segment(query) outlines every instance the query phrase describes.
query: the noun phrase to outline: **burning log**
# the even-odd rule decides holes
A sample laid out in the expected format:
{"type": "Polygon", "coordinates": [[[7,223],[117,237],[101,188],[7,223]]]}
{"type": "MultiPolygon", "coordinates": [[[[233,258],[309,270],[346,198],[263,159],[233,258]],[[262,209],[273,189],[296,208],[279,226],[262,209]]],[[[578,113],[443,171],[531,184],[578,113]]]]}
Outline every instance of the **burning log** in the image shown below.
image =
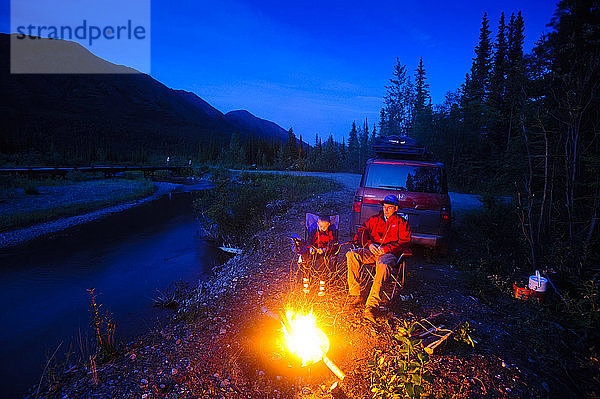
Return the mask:
{"type": "Polygon", "coordinates": [[[448,338],[449,338],[453,331],[450,331],[439,339],[433,342],[425,347],[425,351],[429,354],[432,354],[435,349],[448,338]]]}

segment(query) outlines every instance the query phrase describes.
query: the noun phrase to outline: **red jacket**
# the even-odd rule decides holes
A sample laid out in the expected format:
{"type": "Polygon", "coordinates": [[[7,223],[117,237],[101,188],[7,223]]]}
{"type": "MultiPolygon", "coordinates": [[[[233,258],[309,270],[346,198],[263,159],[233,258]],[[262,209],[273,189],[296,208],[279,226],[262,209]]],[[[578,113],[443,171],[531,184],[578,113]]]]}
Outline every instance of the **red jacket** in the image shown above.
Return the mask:
{"type": "Polygon", "coordinates": [[[334,242],[334,238],[333,231],[328,228],[328,230],[324,232],[317,228],[318,229],[312,230],[309,234],[309,239],[307,249],[310,249],[310,247],[325,249],[329,251],[333,250],[334,242]]]}
{"type": "Polygon", "coordinates": [[[406,220],[395,213],[385,222],[382,210],[380,213],[371,217],[359,228],[355,237],[354,241],[365,248],[372,244],[380,246],[386,253],[390,252],[398,257],[404,250],[408,248],[411,238],[410,226],[406,220]]]}

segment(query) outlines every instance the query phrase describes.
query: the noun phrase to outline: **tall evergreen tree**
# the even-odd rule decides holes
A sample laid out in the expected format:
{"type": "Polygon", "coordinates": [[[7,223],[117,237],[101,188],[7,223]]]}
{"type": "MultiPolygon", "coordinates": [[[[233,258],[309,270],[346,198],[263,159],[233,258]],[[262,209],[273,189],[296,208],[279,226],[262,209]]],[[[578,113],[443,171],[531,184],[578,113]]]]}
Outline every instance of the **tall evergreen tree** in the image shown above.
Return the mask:
{"type": "Polygon", "coordinates": [[[286,143],[286,149],[285,153],[286,159],[288,156],[291,162],[289,163],[293,163],[298,157],[298,150],[297,141],[294,133],[293,132],[293,128],[288,129],[288,135],[286,143]]]}
{"type": "Polygon", "coordinates": [[[464,110],[465,128],[470,131],[477,133],[482,134],[486,125],[487,112],[486,105],[487,96],[489,88],[492,50],[491,45],[489,23],[486,12],[484,14],[480,30],[479,41],[475,49],[475,56],[469,76],[465,83],[465,108],[464,110]]]}
{"type": "Polygon", "coordinates": [[[511,19],[508,28],[509,32],[509,36],[507,60],[507,81],[506,79],[507,116],[506,139],[505,145],[507,150],[516,124],[521,119],[520,114],[526,100],[523,90],[526,82],[525,64],[523,54],[524,30],[524,22],[520,11],[517,16],[511,15],[511,19]]]}
{"type": "Polygon", "coordinates": [[[406,66],[402,64],[398,58],[394,67],[393,76],[390,80],[390,84],[386,88],[386,93],[384,97],[384,106],[380,114],[380,131],[382,135],[388,135],[395,134],[406,135],[411,122],[412,110],[412,86],[410,78],[406,73],[406,66]]]}
{"type": "Polygon", "coordinates": [[[338,148],[333,139],[331,134],[323,147],[322,158],[324,169],[327,171],[337,171],[339,167],[340,154],[339,153],[338,148]]]}
{"type": "Polygon", "coordinates": [[[498,148],[502,148],[506,142],[506,122],[505,97],[508,61],[507,27],[505,23],[505,15],[502,13],[499,21],[496,39],[488,101],[489,117],[489,126],[488,133],[491,140],[498,148]]]}
{"type": "Polygon", "coordinates": [[[431,98],[427,81],[425,67],[421,56],[415,73],[415,90],[413,111],[413,119],[411,129],[411,136],[424,144],[429,144],[432,118],[432,113],[431,98]]]}
{"type": "Polygon", "coordinates": [[[351,170],[356,170],[358,166],[359,160],[359,155],[360,147],[357,130],[355,121],[354,123],[353,121],[351,129],[349,133],[348,144],[347,158],[348,168],[351,170]]]}
{"type": "Polygon", "coordinates": [[[419,58],[419,63],[415,72],[415,82],[414,86],[415,90],[414,105],[414,111],[415,117],[425,111],[425,107],[431,102],[429,91],[429,85],[426,80],[427,79],[422,57],[419,58]]]}

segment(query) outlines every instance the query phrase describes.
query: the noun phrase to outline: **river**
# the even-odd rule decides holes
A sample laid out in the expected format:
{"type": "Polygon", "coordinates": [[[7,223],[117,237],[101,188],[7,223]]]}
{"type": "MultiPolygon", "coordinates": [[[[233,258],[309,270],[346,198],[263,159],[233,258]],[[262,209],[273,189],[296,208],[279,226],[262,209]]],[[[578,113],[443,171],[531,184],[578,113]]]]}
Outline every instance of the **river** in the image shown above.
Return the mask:
{"type": "Polygon", "coordinates": [[[0,398],[20,397],[39,380],[48,357],[58,348],[56,360],[60,361],[73,342],[73,350],[78,351],[77,338],[80,334],[91,340],[88,289],[95,288],[98,302],[113,315],[118,340],[125,342],[135,336],[145,333],[167,321],[172,312],[152,307],[152,297],[179,281],[194,284],[206,277],[213,265],[223,260],[219,250],[209,245],[196,235],[197,222],[192,207],[194,194],[189,192],[169,195],[128,210],[31,243],[25,246],[0,252],[0,342],[1,374],[0,398]]]}

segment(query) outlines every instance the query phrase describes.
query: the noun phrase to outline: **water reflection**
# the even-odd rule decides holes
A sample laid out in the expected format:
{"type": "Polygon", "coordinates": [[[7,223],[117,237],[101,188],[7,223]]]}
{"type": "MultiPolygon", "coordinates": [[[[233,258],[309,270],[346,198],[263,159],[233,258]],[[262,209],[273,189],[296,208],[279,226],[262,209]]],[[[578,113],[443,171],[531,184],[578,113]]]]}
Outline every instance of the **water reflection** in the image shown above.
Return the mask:
{"type": "Polygon", "coordinates": [[[168,196],[120,214],[57,235],[50,239],[41,239],[17,250],[6,251],[0,255],[0,328],[0,356],[3,360],[0,369],[3,380],[14,384],[0,384],[1,397],[19,396],[39,379],[42,367],[46,360],[45,353],[54,351],[59,343],[63,341],[62,354],[70,341],[80,331],[87,332],[89,323],[87,288],[95,288],[100,303],[113,313],[117,326],[117,335],[123,340],[147,331],[168,318],[169,312],[152,308],[151,301],[157,290],[163,290],[175,281],[195,283],[205,277],[211,266],[219,261],[217,250],[196,237],[196,222],[192,210],[193,193],[185,193],[168,196]]]}

